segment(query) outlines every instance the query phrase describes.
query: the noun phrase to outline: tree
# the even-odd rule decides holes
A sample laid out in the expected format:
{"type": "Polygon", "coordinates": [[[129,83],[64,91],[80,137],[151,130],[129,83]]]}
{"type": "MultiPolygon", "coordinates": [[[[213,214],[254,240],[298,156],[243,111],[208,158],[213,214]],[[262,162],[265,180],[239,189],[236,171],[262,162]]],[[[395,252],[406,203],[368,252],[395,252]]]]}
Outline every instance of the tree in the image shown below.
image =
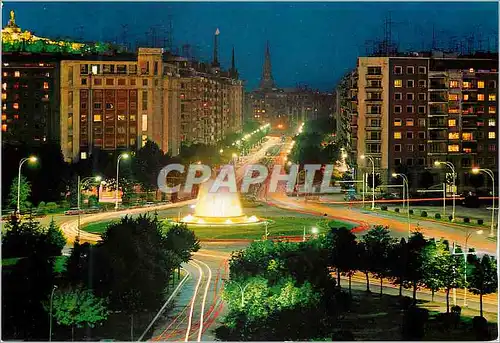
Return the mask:
{"type": "MultiPolygon", "coordinates": [[[[28,199],[31,193],[31,184],[27,180],[26,176],[21,175],[20,189],[19,194],[19,198],[20,210],[22,211],[29,207],[28,199]]],[[[9,198],[9,204],[13,209],[17,208],[18,190],[18,177],[15,177],[12,182],[10,189],[9,198]]]]}
{"type": "MultiPolygon", "coordinates": [[[[74,339],[74,327],[81,328],[85,326],[93,327],[98,324],[106,320],[108,315],[108,311],[106,305],[106,300],[97,297],[93,295],[92,291],[79,288],[74,289],[68,288],[69,289],[55,290],[53,298],[53,316],[58,324],[71,327],[72,337],[72,342],[74,339]]],[[[45,307],[47,311],[50,311],[50,304],[46,302],[45,307]]]]}
{"type": "Polygon", "coordinates": [[[376,188],[383,184],[380,176],[380,174],[375,174],[375,187],[372,187],[373,179],[371,172],[367,177],[367,183],[370,188],[376,188]]]}
{"type": "Polygon", "coordinates": [[[144,146],[136,152],[133,162],[133,170],[136,180],[140,183],[142,188],[148,193],[158,188],[157,181],[158,176],[162,168],[165,167],[168,158],[155,142],[147,140],[144,146]]]}
{"type": "Polygon", "coordinates": [[[337,273],[337,283],[340,288],[340,275],[344,273],[348,275],[356,268],[355,264],[357,251],[356,242],[356,236],[348,229],[344,227],[339,228],[331,228],[328,234],[328,240],[330,249],[329,260],[332,266],[336,267],[337,273]]]}
{"type": "Polygon", "coordinates": [[[416,295],[419,284],[420,286],[423,282],[424,274],[423,265],[424,267],[424,259],[423,250],[426,246],[427,242],[421,232],[413,232],[409,239],[407,246],[407,265],[406,263],[404,282],[403,286],[410,288],[413,288],[413,300],[416,304],[416,295]]]}
{"type": "Polygon", "coordinates": [[[470,278],[468,279],[470,291],[475,294],[479,294],[480,298],[480,316],[483,317],[483,295],[496,292],[498,288],[497,271],[497,263],[494,257],[484,254],[480,261],[475,255],[469,257],[469,259],[472,263],[473,267],[470,278]]]}
{"type": "Polygon", "coordinates": [[[442,259],[440,255],[441,249],[438,245],[435,240],[431,240],[427,246],[425,247],[423,252],[424,258],[424,263],[423,267],[424,271],[424,282],[425,286],[431,290],[432,294],[432,301],[434,301],[434,294],[442,288],[444,287],[443,279],[441,277],[443,265],[442,264],[442,259]]]}
{"type": "Polygon", "coordinates": [[[367,263],[369,271],[375,275],[376,277],[380,279],[380,295],[382,295],[383,285],[383,278],[388,276],[389,270],[389,253],[395,241],[391,238],[389,228],[378,225],[368,231],[361,240],[365,243],[367,254],[365,263],[367,263]]]}
{"type": "Polygon", "coordinates": [[[399,285],[399,296],[402,296],[402,290],[407,267],[408,253],[408,249],[406,239],[402,238],[399,243],[392,246],[389,252],[388,258],[389,262],[389,276],[393,284],[399,285]]]}
{"type": "Polygon", "coordinates": [[[197,239],[193,231],[189,230],[186,224],[175,224],[166,232],[166,247],[173,252],[179,257],[181,262],[187,263],[191,259],[192,253],[198,251],[200,247],[199,241],[197,239]]]}
{"type": "Polygon", "coordinates": [[[53,217],[47,229],[46,233],[48,242],[53,248],[52,256],[60,256],[62,253],[62,251],[65,246],[67,242],[65,237],[62,231],[55,223],[53,217]]]}

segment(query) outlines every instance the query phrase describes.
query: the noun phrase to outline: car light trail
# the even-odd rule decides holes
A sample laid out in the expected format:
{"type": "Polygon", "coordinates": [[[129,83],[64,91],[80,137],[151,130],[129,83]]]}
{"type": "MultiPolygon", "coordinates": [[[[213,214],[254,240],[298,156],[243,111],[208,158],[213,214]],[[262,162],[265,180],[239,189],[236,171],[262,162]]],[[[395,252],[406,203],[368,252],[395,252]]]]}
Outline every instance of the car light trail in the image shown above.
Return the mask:
{"type": "Polygon", "coordinates": [[[202,280],[203,274],[204,274],[202,268],[196,262],[192,261],[190,263],[196,267],[197,269],[198,267],[199,274],[199,278],[194,291],[192,299],[191,304],[190,312],[188,316],[188,326],[186,332],[185,338],[185,342],[187,342],[189,338],[189,334],[191,329],[194,306],[196,298],[197,293],[202,280]]]}
{"type": "Polygon", "coordinates": [[[200,343],[203,330],[205,304],[208,292],[210,286],[210,282],[212,277],[212,272],[210,267],[205,263],[199,260],[192,260],[203,265],[208,269],[208,276],[202,301],[200,319],[200,327],[198,336],[197,341],[200,343]]]}

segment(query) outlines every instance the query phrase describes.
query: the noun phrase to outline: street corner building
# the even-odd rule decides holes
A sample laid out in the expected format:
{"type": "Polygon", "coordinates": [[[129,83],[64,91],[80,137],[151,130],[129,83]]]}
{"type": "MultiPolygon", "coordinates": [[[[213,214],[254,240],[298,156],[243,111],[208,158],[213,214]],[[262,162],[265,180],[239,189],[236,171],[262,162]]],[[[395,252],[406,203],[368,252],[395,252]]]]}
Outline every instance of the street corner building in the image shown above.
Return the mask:
{"type": "Polygon", "coordinates": [[[239,80],[233,51],[231,68],[226,71],[222,70],[218,61],[219,34],[214,35],[214,54],[212,63],[203,63],[188,57],[174,54],[161,48],[138,48],[135,53],[100,43],[87,44],[60,42],[34,36],[28,31],[22,31],[15,23],[15,19],[12,13],[10,22],[2,31],[3,59],[2,86],[2,129],[5,142],[33,142],[50,140],[59,142],[65,158],[69,163],[88,158],[96,149],[112,151],[126,149],[137,150],[148,140],[154,141],[164,151],[177,156],[182,142],[214,144],[233,132],[240,132],[242,128],[243,82],[239,80]]]}

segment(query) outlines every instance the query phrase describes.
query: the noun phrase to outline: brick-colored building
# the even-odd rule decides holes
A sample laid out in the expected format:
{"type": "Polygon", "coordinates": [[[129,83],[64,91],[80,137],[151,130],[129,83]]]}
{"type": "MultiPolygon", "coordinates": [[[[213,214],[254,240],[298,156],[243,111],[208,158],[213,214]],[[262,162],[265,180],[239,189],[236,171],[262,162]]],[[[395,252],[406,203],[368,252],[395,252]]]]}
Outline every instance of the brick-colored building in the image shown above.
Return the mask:
{"type": "Polygon", "coordinates": [[[434,161],[450,161],[455,165],[461,186],[467,186],[469,173],[472,167],[488,168],[498,173],[497,147],[498,116],[498,55],[490,55],[463,57],[438,55],[432,56],[421,56],[415,54],[410,56],[378,57],[359,57],[356,71],[355,110],[351,111],[354,159],[359,167],[358,174],[371,172],[371,164],[361,158],[362,155],[370,155],[375,161],[376,173],[380,174],[385,184],[394,172],[406,172],[412,178],[414,187],[418,186],[419,175],[427,169],[436,174],[435,181],[436,185],[445,175],[434,170],[434,161]]]}

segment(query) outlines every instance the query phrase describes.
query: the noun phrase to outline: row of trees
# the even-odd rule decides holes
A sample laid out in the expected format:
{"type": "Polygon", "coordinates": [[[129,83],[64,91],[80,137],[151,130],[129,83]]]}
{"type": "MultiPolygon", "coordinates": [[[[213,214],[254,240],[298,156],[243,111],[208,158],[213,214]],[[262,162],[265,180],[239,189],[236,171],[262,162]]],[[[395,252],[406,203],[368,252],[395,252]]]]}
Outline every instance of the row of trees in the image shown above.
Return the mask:
{"type": "Polygon", "coordinates": [[[13,218],[2,239],[3,257],[16,257],[19,261],[7,269],[3,268],[3,325],[5,337],[16,339],[46,339],[48,333],[47,316],[50,311],[51,293],[53,289],[52,314],[60,338],[67,339],[70,329],[73,340],[76,328],[91,328],[105,322],[112,313],[125,313],[130,317],[132,341],[135,315],[155,311],[162,305],[169,291],[169,284],[180,265],[190,259],[193,252],[199,249],[199,244],[193,232],[183,225],[177,225],[167,228],[155,217],[145,215],[135,218],[126,217],[109,225],[100,242],[95,245],[75,243],[70,255],[59,270],[54,266],[54,257],[60,255],[65,242],[61,232],[53,223],[47,230],[32,220],[21,224],[13,218]],[[58,244],[55,249],[53,241],[58,244]]]}
{"type": "Polygon", "coordinates": [[[431,290],[434,298],[434,293],[440,290],[446,291],[447,307],[449,313],[449,294],[452,289],[466,287],[475,294],[480,295],[480,315],[483,316],[482,305],[482,295],[497,292],[496,258],[484,254],[480,259],[471,248],[466,260],[463,253],[459,248],[452,251],[447,240],[426,240],[420,232],[413,232],[407,242],[404,238],[399,242],[391,238],[388,227],[376,226],[358,240],[354,234],[346,228],[332,229],[326,237],[327,245],[331,247],[329,259],[332,266],[336,268],[338,285],[340,286],[340,275],[349,276],[349,292],[351,289],[350,284],[351,276],[358,270],[366,275],[366,290],[370,292],[369,274],[373,275],[380,280],[380,291],[382,295],[383,279],[389,279],[394,284],[399,286],[399,294],[402,295],[402,287],[413,289],[413,299],[416,303],[417,290],[421,287],[425,287],[431,290]]]}
{"type": "MultiPolygon", "coordinates": [[[[464,286],[463,256],[453,255],[445,241],[426,240],[419,232],[414,232],[407,242],[403,239],[399,242],[391,238],[387,228],[377,225],[359,240],[346,228],[332,228],[325,236],[299,243],[261,241],[252,243],[246,250],[234,253],[230,261],[230,280],[225,286],[223,296],[228,304],[229,312],[215,332],[217,339],[232,341],[338,339],[346,340],[345,336],[339,336],[338,316],[350,307],[351,278],[355,271],[362,271],[366,276],[367,291],[370,291],[369,274],[380,279],[380,293],[383,288],[383,280],[387,278],[400,287],[400,296],[403,288],[413,289],[413,303],[415,303],[418,287],[428,287],[434,292],[444,288],[449,296],[450,289],[464,286]],[[349,277],[349,294],[341,291],[341,275],[349,277]]],[[[468,287],[474,293],[482,295],[495,292],[497,288],[495,259],[486,254],[480,259],[471,254],[468,263],[468,287]]],[[[411,329],[411,325],[405,324],[403,330],[404,337],[421,334],[420,329],[411,329]]],[[[421,315],[417,307],[406,307],[409,322],[413,314],[421,315]]]]}

